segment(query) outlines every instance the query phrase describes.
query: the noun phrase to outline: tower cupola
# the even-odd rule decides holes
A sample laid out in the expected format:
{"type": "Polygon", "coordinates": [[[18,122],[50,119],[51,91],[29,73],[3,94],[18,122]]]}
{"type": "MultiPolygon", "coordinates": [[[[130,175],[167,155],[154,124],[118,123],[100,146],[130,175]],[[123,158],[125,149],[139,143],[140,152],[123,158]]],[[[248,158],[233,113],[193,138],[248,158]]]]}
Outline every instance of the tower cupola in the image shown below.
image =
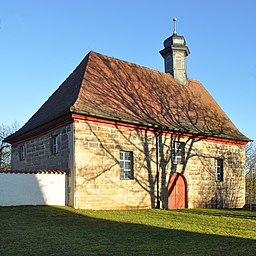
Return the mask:
{"type": "Polygon", "coordinates": [[[187,84],[186,60],[186,58],[190,53],[189,49],[186,45],[185,37],[177,35],[176,27],[176,23],[177,19],[175,18],[173,19],[174,23],[174,28],[172,36],[171,36],[164,41],[164,49],[160,51],[160,53],[164,59],[165,67],[165,72],[168,73],[172,74],[175,80],[183,85],[187,84]]]}

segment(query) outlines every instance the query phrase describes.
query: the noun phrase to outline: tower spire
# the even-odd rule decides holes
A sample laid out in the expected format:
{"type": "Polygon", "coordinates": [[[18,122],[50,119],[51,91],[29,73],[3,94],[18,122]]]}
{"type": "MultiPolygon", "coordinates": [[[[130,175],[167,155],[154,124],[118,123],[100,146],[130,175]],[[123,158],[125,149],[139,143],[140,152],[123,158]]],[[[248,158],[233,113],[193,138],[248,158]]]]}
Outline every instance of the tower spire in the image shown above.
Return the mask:
{"type": "Polygon", "coordinates": [[[176,25],[177,19],[176,17],[173,18],[174,26],[173,35],[177,35],[176,25]]]}

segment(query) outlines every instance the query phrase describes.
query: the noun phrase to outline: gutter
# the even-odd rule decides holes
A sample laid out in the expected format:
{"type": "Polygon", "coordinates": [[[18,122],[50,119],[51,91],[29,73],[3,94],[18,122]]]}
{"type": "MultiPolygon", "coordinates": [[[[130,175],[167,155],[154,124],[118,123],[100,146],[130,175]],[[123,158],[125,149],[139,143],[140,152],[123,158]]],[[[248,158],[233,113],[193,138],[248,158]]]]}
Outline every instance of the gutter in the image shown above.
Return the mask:
{"type": "Polygon", "coordinates": [[[159,179],[160,175],[159,174],[159,137],[162,133],[162,129],[158,128],[155,129],[156,141],[156,174],[157,190],[157,209],[160,209],[160,200],[159,179]]]}

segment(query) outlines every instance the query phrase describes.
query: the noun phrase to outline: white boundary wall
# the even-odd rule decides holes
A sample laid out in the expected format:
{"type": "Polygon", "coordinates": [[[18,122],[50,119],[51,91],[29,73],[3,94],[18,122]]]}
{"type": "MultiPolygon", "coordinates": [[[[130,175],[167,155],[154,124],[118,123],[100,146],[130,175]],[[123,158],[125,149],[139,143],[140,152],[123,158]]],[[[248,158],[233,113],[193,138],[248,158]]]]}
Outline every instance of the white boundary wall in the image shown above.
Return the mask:
{"type": "Polygon", "coordinates": [[[67,201],[67,178],[66,174],[36,173],[37,174],[14,173],[0,173],[0,206],[32,205],[53,205],[64,206],[67,201]]]}

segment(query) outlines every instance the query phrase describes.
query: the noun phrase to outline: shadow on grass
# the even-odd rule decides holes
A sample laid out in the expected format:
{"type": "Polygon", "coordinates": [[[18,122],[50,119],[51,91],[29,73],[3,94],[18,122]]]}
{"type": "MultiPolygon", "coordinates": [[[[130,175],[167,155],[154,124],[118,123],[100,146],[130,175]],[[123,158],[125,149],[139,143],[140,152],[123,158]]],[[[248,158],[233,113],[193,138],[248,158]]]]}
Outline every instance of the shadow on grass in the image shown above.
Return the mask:
{"type": "Polygon", "coordinates": [[[77,255],[255,255],[256,247],[256,241],[254,240],[189,232],[173,229],[161,228],[143,225],[111,221],[86,216],[81,214],[77,211],[66,208],[42,207],[0,207],[0,255],[77,255]]]}
{"type": "Polygon", "coordinates": [[[228,217],[237,218],[242,219],[240,218],[247,219],[251,219],[256,220],[256,212],[238,208],[234,209],[227,209],[223,208],[225,209],[191,209],[187,210],[183,209],[179,211],[182,213],[190,212],[189,213],[189,214],[202,215],[221,217],[228,217]]]}

